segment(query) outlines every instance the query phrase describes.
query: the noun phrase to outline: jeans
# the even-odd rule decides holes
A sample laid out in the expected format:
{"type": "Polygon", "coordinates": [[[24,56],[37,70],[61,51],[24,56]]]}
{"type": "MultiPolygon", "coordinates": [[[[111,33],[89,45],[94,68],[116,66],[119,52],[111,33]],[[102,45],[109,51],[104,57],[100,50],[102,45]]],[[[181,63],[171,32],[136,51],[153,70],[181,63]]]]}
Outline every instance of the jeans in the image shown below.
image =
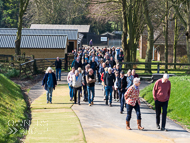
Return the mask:
{"type": "Polygon", "coordinates": [[[110,92],[110,96],[109,103],[112,103],[112,86],[106,86],[105,88],[106,96],[106,100],[108,100],[108,95],[110,92]]]}
{"type": "Polygon", "coordinates": [[[160,127],[165,128],[166,123],[167,109],[168,105],[168,101],[164,102],[161,102],[157,100],[155,102],[156,116],[156,124],[159,125],[160,124],[160,120],[161,108],[163,109],[162,118],[162,126],[160,127]]]}
{"type": "Polygon", "coordinates": [[[61,81],[61,69],[59,68],[57,69],[56,70],[56,78],[58,81],[58,75],[59,73],[59,78],[61,81]]]}
{"type": "Polygon", "coordinates": [[[52,102],[52,97],[53,87],[47,87],[47,102],[52,102]]]}
{"type": "Polygon", "coordinates": [[[121,100],[122,94],[121,93],[121,89],[117,89],[119,97],[119,100],[121,104],[121,100]]]}
{"type": "Polygon", "coordinates": [[[123,112],[125,103],[125,100],[124,95],[126,90],[122,90],[120,93],[121,100],[120,104],[121,102],[121,107],[120,111],[123,112]]]}
{"type": "Polygon", "coordinates": [[[83,86],[84,96],[84,100],[87,100],[88,98],[87,94],[88,96],[87,91],[87,86],[85,86],[87,85],[83,86]]]}
{"type": "Polygon", "coordinates": [[[137,101],[135,106],[132,106],[128,104],[126,105],[127,109],[127,114],[126,121],[130,121],[133,107],[135,110],[137,115],[137,119],[140,120],[141,120],[140,106],[139,105],[137,101]]]}
{"type": "Polygon", "coordinates": [[[69,89],[70,98],[73,98],[73,87],[71,85],[70,87],[68,83],[69,89]]]}
{"type": "Polygon", "coordinates": [[[94,86],[92,87],[87,86],[88,96],[88,101],[90,105],[91,103],[94,99],[94,86]],[[91,91],[92,93],[92,98],[91,95],[91,91]]]}
{"type": "Polygon", "coordinates": [[[77,87],[79,88],[73,88],[74,100],[75,105],[76,104],[77,94],[78,91],[78,104],[80,104],[80,97],[81,87],[77,87]]]}
{"type": "Polygon", "coordinates": [[[114,88],[114,99],[119,99],[119,97],[118,90],[115,90],[114,88]]]}
{"type": "Polygon", "coordinates": [[[101,77],[99,72],[98,75],[98,82],[101,82],[101,77]]]}

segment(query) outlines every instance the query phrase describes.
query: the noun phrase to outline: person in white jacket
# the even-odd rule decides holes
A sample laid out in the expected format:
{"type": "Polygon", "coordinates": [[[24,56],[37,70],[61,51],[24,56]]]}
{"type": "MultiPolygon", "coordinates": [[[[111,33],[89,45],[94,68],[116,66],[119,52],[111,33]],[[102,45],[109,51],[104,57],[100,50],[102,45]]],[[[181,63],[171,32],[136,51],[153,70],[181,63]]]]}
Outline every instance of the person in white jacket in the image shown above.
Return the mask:
{"type": "Polygon", "coordinates": [[[80,95],[82,84],[82,75],[81,73],[80,75],[78,70],[75,70],[75,75],[72,75],[71,81],[72,79],[73,92],[74,98],[74,102],[76,105],[77,93],[78,91],[78,105],[80,105],[80,95]]]}
{"type": "Polygon", "coordinates": [[[71,82],[72,75],[75,75],[75,69],[76,68],[72,67],[72,70],[68,73],[67,80],[69,88],[70,93],[69,91],[70,95],[70,101],[74,100],[73,99],[73,91],[72,80],[71,82]]]}

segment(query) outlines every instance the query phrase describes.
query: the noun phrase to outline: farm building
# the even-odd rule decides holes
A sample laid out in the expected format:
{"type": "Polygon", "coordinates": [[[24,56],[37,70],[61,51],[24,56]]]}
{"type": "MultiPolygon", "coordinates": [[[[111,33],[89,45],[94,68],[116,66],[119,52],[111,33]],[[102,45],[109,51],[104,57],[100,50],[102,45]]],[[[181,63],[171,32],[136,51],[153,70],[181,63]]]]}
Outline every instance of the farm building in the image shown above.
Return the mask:
{"type": "MultiPolygon", "coordinates": [[[[27,55],[34,55],[35,58],[55,58],[58,56],[62,58],[65,57],[65,54],[67,50],[68,42],[68,36],[66,35],[50,35],[46,34],[42,35],[28,35],[30,34],[24,35],[23,33],[21,40],[21,47],[20,45],[21,50],[21,54],[24,53],[27,55]]],[[[15,53],[15,43],[16,35],[14,34],[4,34],[0,33],[0,54],[10,55],[14,55],[15,53]]]]}
{"type": "MultiPolygon", "coordinates": [[[[78,44],[78,45],[82,43],[83,44],[87,44],[88,46],[88,42],[90,41],[90,38],[88,38],[88,34],[90,33],[90,25],[64,25],[48,24],[31,24],[30,30],[31,29],[68,29],[70,30],[77,29],[79,33],[78,44]],[[82,37],[82,41],[81,39],[82,37]]],[[[74,43],[75,50],[77,47],[77,43],[78,42],[74,43]]]]}
{"type": "MultiPolygon", "coordinates": [[[[66,53],[71,53],[74,48],[76,49],[77,47],[78,31],[77,29],[35,29],[23,28],[22,30],[22,34],[25,35],[42,35],[46,34],[51,35],[67,35],[68,37],[68,41],[69,43],[66,53]]],[[[0,33],[3,34],[16,34],[17,30],[16,28],[0,28],[0,33]]]]}
{"type": "MultiPolygon", "coordinates": [[[[155,31],[154,34],[154,50],[153,57],[155,61],[164,61],[165,55],[165,39],[164,34],[162,30],[162,28],[160,28],[160,30],[155,31]]],[[[181,57],[185,55],[187,55],[186,44],[186,38],[184,30],[180,30],[179,32],[179,36],[176,51],[177,57],[181,57]]],[[[171,23],[170,23],[168,31],[168,62],[171,63],[173,62],[173,53],[174,35],[174,29],[175,29],[173,24],[171,23]]],[[[147,39],[148,35],[147,31],[144,31],[140,38],[139,43],[140,58],[145,59],[147,46],[147,39]]]]}

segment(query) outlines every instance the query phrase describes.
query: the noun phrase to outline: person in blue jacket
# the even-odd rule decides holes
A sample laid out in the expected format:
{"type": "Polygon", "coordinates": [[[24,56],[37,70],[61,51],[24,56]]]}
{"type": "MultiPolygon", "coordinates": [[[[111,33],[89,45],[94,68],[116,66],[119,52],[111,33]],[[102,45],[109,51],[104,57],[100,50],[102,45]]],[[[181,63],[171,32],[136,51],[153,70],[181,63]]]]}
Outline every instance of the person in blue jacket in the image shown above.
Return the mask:
{"type": "Polygon", "coordinates": [[[47,103],[49,103],[49,101],[52,105],[52,93],[54,88],[54,91],[57,84],[57,82],[55,74],[54,75],[53,71],[51,67],[48,67],[46,71],[46,73],[42,81],[42,86],[43,88],[45,84],[45,89],[47,92],[47,103]]]}

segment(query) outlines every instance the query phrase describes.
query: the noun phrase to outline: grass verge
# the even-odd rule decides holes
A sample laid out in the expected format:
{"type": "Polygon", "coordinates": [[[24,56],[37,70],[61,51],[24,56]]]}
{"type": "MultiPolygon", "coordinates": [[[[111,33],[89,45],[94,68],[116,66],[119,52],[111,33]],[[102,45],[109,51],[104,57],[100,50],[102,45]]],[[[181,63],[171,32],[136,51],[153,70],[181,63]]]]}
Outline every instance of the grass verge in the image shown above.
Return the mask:
{"type": "MultiPolygon", "coordinates": [[[[175,121],[179,122],[183,125],[189,129],[190,129],[190,95],[189,97],[190,91],[190,76],[182,76],[178,77],[172,77],[170,78],[171,84],[171,93],[169,102],[168,107],[168,112],[167,116],[175,121]]],[[[140,96],[142,97],[149,103],[154,107],[155,107],[155,103],[153,97],[152,92],[154,85],[154,83],[153,83],[142,90],[141,91],[140,96]]]]}
{"type": "Polygon", "coordinates": [[[49,142],[47,143],[63,142],[72,143],[76,142],[78,143],[82,143],[86,142],[83,131],[81,127],[80,122],[78,118],[71,108],[73,104],[74,103],[69,101],[69,95],[68,97],[69,90],[68,86],[64,85],[60,85],[55,88],[57,89],[53,91],[53,95],[52,100],[53,104],[47,104],[46,101],[46,95],[44,94],[42,95],[33,102],[31,106],[32,108],[32,123],[30,127],[30,129],[26,138],[25,143],[30,143],[39,142],[43,143],[49,142]]]}
{"type": "Polygon", "coordinates": [[[20,87],[6,77],[4,75],[0,74],[0,142],[5,143],[11,143],[20,142],[20,140],[26,133],[24,123],[27,122],[28,117],[27,110],[27,105],[24,99],[24,97],[20,88],[20,87]]]}

